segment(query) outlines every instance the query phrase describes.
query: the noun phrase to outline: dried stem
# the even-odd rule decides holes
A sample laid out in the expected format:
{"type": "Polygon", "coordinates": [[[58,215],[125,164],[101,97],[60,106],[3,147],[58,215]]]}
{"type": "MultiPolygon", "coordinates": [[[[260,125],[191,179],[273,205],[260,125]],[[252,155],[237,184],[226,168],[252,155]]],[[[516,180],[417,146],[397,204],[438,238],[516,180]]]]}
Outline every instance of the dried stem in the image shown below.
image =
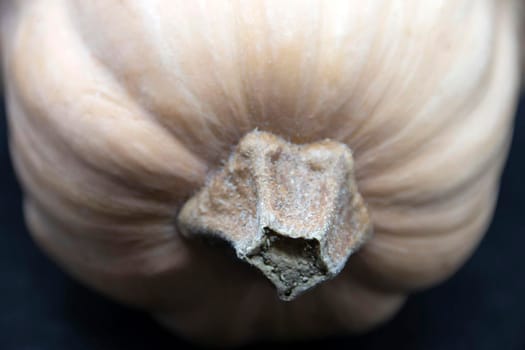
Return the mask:
{"type": "Polygon", "coordinates": [[[202,235],[222,238],[232,245],[238,257],[256,267],[276,286],[281,300],[291,300],[301,293],[323,281],[333,277],[343,268],[350,254],[360,247],[371,234],[371,224],[362,198],[358,192],[353,173],[353,159],[350,149],[344,144],[329,140],[303,145],[291,144],[270,133],[253,131],[242,139],[226,164],[201,190],[184,205],[178,217],[178,227],[187,238],[202,235]]]}

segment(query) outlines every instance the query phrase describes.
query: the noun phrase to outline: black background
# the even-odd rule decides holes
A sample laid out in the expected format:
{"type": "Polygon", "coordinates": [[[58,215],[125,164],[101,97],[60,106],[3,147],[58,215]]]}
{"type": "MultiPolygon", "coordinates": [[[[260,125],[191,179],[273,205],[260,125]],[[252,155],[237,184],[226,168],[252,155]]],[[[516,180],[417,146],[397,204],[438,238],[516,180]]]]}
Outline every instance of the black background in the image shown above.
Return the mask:
{"type": "MultiPolygon", "coordinates": [[[[525,96],[517,112],[512,147],[502,180],[501,190],[494,219],[486,236],[473,256],[456,275],[441,285],[411,297],[403,309],[391,322],[363,336],[333,338],[307,343],[312,346],[347,349],[466,349],[525,349],[525,125],[525,96]]],[[[0,199],[0,350],[51,349],[83,350],[88,349],[169,349],[189,347],[187,343],[163,330],[143,313],[117,304],[83,287],[60,271],[32,242],[25,227],[21,210],[21,193],[9,159],[4,105],[0,105],[0,199]]]]}

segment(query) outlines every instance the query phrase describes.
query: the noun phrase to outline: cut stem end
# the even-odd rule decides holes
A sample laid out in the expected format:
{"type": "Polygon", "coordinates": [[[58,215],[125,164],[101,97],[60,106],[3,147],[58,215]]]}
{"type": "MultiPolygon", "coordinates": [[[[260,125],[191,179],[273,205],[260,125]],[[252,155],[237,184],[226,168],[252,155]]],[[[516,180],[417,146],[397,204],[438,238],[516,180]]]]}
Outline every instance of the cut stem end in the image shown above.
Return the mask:
{"type": "Polygon", "coordinates": [[[321,256],[320,243],[316,239],[292,238],[282,235],[268,228],[264,228],[264,236],[262,244],[244,258],[248,262],[259,269],[276,287],[278,292],[279,298],[283,300],[292,300],[298,295],[332,276],[321,256]]]}

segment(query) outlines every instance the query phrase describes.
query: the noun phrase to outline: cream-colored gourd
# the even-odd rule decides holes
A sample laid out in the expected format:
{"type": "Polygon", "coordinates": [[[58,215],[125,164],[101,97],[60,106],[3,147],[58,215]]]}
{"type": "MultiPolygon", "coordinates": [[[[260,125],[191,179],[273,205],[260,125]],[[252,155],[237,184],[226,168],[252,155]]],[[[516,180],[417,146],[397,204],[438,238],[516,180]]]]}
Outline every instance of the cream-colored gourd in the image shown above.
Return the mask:
{"type": "Polygon", "coordinates": [[[519,1],[506,0],[386,1],[229,1],[3,0],[1,7],[1,53],[13,159],[25,193],[25,216],[34,239],[71,274],[88,285],[120,301],[149,310],[162,324],[195,341],[217,344],[238,344],[258,339],[301,338],[367,330],[392,316],[411,292],[437,284],[458,269],[476,247],[490,221],[509,144],[520,75],[519,1]]]}

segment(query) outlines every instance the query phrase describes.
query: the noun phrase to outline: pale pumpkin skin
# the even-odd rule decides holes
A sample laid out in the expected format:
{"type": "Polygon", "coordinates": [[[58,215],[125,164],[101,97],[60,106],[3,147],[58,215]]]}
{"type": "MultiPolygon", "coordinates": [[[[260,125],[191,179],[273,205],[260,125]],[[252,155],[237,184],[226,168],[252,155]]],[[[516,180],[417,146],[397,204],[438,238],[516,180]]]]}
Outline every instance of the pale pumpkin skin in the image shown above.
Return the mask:
{"type": "Polygon", "coordinates": [[[35,240],[65,269],[84,283],[122,302],[144,308],[181,336],[213,344],[237,344],[259,339],[315,337],[334,333],[364,331],[386,320],[398,310],[409,293],[436,284],[454,273],[476,248],[490,220],[497,197],[500,173],[506,158],[519,83],[519,55],[518,2],[501,0],[458,1],[199,1],[34,0],[2,2],[2,55],[13,159],[25,193],[25,215],[35,240]],[[300,144],[328,138],[345,143],[353,152],[359,189],[371,215],[375,236],[349,260],[341,275],[290,302],[280,301],[270,283],[260,273],[228,254],[228,250],[181,238],[173,222],[182,204],[205,183],[206,176],[221,166],[241,137],[256,127],[300,144]]]}

